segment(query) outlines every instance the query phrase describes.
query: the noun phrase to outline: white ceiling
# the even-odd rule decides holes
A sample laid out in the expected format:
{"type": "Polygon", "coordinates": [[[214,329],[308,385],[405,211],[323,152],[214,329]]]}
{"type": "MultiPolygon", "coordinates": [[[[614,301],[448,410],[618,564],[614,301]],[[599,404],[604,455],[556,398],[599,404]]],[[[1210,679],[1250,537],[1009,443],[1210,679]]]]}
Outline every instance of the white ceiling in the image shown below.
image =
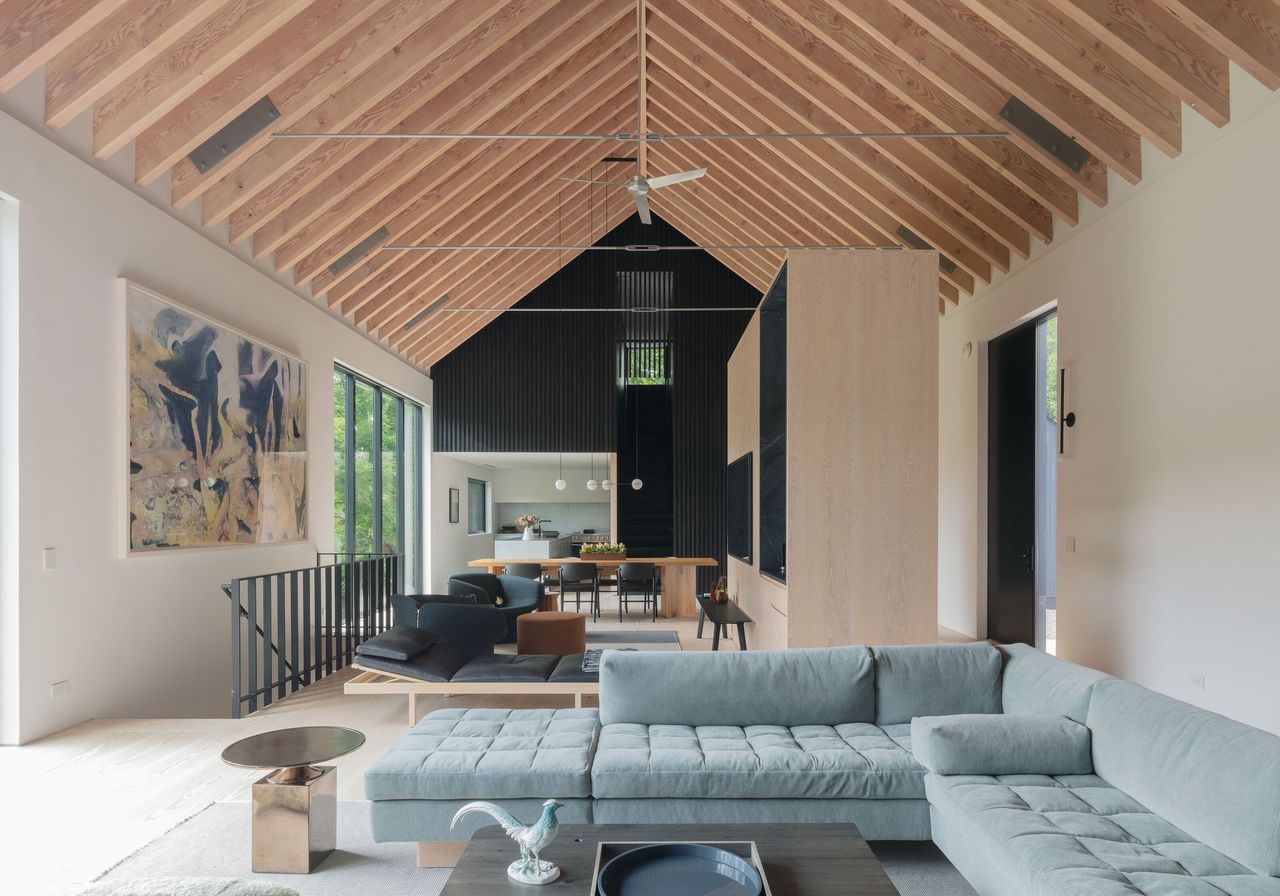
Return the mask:
{"type": "MultiPolygon", "coordinates": [[[[588,453],[566,453],[562,455],[554,453],[516,452],[437,452],[442,456],[453,458],[464,462],[496,469],[524,469],[559,470],[562,461],[565,469],[586,469],[592,465],[592,455],[588,453]]],[[[609,456],[606,452],[594,454],[596,466],[602,469],[609,456]]]]}

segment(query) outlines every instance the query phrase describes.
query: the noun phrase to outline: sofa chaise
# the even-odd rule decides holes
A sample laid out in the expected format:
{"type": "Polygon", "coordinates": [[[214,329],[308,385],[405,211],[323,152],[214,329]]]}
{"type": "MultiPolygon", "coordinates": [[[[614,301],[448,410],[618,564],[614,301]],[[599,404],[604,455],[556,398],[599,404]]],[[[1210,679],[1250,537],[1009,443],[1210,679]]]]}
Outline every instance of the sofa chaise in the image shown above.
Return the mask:
{"type": "Polygon", "coordinates": [[[543,798],[561,799],[565,823],[688,822],[853,822],[868,840],[934,840],[983,896],[1078,894],[1280,896],[1280,738],[1017,644],[998,649],[985,643],[720,654],[605,653],[600,679],[600,709],[457,709],[432,712],[365,775],[376,840],[465,841],[483,821],[448,829],[455,809],[473,799],[495,799],[517,815],[534,813],[543,798]]]}

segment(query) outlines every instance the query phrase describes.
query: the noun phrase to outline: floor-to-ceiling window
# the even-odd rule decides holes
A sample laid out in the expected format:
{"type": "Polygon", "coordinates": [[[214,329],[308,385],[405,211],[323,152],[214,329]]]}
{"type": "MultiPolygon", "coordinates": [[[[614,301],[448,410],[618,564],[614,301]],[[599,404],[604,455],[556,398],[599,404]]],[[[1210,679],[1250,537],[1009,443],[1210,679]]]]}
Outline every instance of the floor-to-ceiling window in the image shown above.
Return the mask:
{"type": "Polygon", "coordinates": [[[405,559],[404,588],[416,591],[422,580],[422,458],[423,408],[418,404],[338,365],[334,368],[335,543],[337,552],[356,555],[386,553],[402,554],[405,559]]]}

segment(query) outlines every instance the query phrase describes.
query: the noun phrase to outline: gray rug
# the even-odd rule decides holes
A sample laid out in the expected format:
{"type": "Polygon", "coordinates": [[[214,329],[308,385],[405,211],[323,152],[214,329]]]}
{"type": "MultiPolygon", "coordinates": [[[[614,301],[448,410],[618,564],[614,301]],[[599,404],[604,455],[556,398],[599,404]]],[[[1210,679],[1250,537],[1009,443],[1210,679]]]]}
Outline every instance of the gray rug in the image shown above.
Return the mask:
{"type": "Polygon", "coordinates": [[[656,629],[654,630],[610,630],[588,631],[586,635],[586,641],[588,645],[614,644],[660,644],[679,643],[678,631],[666,629],[656,629]]]}
{"type": "MultiPolygon", "coordinates": [[[[368,804],[362,801],[343,801],[338,804],[338,849],[312,875],[254,875],[250,869],[250,807],[248,802],[215,803],[141,849],[99,878],[97,884],[117,884],[144,878],[241,878],[268,882],[292,888],[304,896],[352,896],[366,893],[381,896],[438,896],[448,877],[448,869],[417,869],[413,843],[374,844],[370,828],[368,804]]],[[[977,896],[972,889],[932,843],[877,843],[872,847],[902,896],[977,896]]]]}

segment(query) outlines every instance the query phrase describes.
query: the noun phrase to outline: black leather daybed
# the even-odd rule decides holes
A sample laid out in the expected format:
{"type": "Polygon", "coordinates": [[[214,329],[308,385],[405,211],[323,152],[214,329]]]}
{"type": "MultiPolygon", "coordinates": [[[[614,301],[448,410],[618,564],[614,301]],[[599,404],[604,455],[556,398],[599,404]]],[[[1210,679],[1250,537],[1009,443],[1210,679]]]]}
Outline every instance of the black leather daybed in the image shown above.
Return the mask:
{"type": "Polygon", "coordinates": [[[417,723],[417,697],[423,695],[526,694],[561,694],[574,696],[575,707],[582,707],[584,695],[599,695],[598,671],[583,672],[584,655],[580,653],[565,656],[506,654],[491,653],[481,645],[443,644],[437,634],[402,622],[357,647],[354,667],[360,672],[344,685],[347,694],[404,694],[409,697],[410,725],[417,723]]]}

